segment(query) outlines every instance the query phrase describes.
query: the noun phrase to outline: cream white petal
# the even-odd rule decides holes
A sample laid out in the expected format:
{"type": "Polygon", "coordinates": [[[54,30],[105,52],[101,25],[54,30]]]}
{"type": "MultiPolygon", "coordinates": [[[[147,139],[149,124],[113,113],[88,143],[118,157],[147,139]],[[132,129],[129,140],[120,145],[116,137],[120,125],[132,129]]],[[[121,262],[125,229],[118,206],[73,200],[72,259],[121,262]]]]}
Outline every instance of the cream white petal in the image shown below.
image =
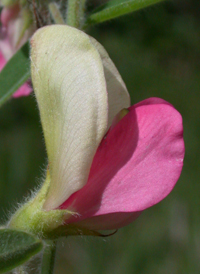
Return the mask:
{"type": "Polygon", "coordinates": [[[33,85],[40,112],[48,156],[51,180],[50,188],[43,208],[47,210],[54,209],[61,205],[71,194],[83,187],[86,183],[93,158],[97,148],[107,129],[108,119],[108,99],[104,74],[101,58],[98,51],[91,42],[88,35],[72,27],[61,25],[51,25],[43,28],[37,31],[31,41],[32,48],[31,53],[31,65],[33,85]]]}
{"type": "Polygon", "coordinates": [[[109,128],[112,123],[113,119],[123,108],[127,108],[130,107],[130,97],[125,84],[122,79],[117,69],[104,48],[99,42],[92,37],[89,38],[98,51],[101,57],[104,69],[104,72],[106,81],[108,96],[109,108],[108,125],[109,128]]]}

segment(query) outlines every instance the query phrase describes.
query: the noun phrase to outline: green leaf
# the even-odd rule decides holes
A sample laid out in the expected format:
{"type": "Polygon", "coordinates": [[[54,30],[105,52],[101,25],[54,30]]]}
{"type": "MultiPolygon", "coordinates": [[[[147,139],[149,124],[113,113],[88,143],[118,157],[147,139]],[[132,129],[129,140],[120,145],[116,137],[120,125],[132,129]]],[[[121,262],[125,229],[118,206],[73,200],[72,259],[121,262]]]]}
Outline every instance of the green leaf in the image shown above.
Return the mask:
{"type": "Polygon", "coordinates": [[[17,267],[22,264],[28,260],[33,256],[39,252],[40,252],[43,246],[42,241],[36,238],[36,237],[25,232],[12,229],[0,229],[0,273],[4,273],[13,269],[17,267]]]}
{"type": "Polygon", "coordinates": [[[146,7],[157,3],[162,1],[164,0],[112,0],[110,1],[109,1],[103,5],[102,5],[93,11],[88,17],[84,26],[84,28],[90,25],[100,23],[132,12],[146,7]]]}
{"type": "Polygon", "coordinates": [[[0,73],[0,106],[6,102],[15,91],[24,83],[30,78],[30,70],[29,49],[29,42],[27,42],[7,63],[0,73]]]}

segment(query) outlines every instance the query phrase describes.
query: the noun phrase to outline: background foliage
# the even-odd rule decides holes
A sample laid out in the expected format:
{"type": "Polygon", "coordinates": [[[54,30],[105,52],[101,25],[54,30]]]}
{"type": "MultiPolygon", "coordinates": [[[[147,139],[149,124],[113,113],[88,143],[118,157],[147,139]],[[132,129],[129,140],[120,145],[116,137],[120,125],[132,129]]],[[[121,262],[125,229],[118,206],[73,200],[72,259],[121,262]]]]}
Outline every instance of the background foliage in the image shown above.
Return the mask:
{"type": "MultiPolygon", "coordinates": [[[[200,128],[199,130],[200,118],[199,111],[200,91],[200,0],[177,0],[172,2],[166,2],[133,14],[99,25],[88,32],[102,43],[115,63],[127,86],[132,98],[132,103],[154,96],[160,97],[172,103],[182,114],[184,123],[184,132],[186,147],[186,156],[182,175],[174,190],[163,202],[144,212],[136,222],[118,231],[115,235],[105,239],[89,237],[70,237],[61,241],[59,246],[56,273],[72,273],[83,274],[87,273],[112,274],[130,273],[141,274],[195,274],[200,272],[200,200],[199,169],[200,163],[199,150],[200,128]]],[[[2,224],[13,209],[13,205],[23,201],[23,197],[29,195],[31,190],[39,184],[46,162],[46,155],[36,102],[33,95],[29,97],[11,100],[0,109],[0,216],[2,224]]]]}

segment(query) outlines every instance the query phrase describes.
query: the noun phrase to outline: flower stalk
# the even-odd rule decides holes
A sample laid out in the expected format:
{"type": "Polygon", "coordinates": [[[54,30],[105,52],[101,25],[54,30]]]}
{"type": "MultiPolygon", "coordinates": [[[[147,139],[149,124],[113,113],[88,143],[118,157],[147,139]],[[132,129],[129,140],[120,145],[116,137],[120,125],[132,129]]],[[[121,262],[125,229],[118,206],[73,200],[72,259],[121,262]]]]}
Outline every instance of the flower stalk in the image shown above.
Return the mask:
{"type": "Polygon", "coordinates": [[[58,6],[55,2],[53,2],[49,4],[49,9],[55,23],[58,24],[65,24],[65,22],[61,13],[58,6]]]}
{"type": "Polygon", "coordinates": [[[46,246],[43,253],[42,263],[41,270],[41,274],[53,274],[54,270],[55,261],[56,253],[56,241],[46,241],[46,246]]]}
{"type": "Polygon", "coordinates": [[[68,0],[67,17],[67,24],[70,26],[72,26],[80,29],[82,25],[84,19],[84,15],[85,9],[86,0],[68,0]]]}

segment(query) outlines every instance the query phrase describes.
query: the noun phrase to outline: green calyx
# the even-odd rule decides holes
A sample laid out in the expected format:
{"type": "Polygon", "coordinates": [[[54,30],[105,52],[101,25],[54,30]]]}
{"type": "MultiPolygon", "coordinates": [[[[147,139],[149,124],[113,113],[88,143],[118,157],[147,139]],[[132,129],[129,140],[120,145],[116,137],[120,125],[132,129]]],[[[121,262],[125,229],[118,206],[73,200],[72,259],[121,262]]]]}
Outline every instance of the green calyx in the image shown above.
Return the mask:
{"type": "MultiPolygon", "coordinates": [[[[43,205],[45,201],[49,186],[50,180],[49,172],[47,172],[47,177],[43,186],[37,195],[19,209],[12,217],[8,225],[8,227],[17,229],[29,232],[34,234],[43,239],[49,239],[56,238],[60,237],[63,232],[60,227],[66,227],[63,226],[67,216],[71,215],[72,213],[66,210],[59,210],[43,211],[43,205]]],[[[65,231],[66,234],[66,228],[65,231]]]]}
{"type": "Polygon", "coordinates": [[[48,171],[47,176],[43,186],[36,196],[29,201],[20,208],[16,212],[12,217],[8,224],[8,227],[27,232],[31,233],[37,236],[38,238],[48,240],[53,240],[71,235],[80,235],[103,236],[99,232],[90,230],[85,228],[82,228],[76,225],[72,224],[67,224],[66,221],[72,214],[77,214],[66,210],[56,210],[44,211],[43,207],[49,187],[50,181],[50,176],[48,171]]]}

